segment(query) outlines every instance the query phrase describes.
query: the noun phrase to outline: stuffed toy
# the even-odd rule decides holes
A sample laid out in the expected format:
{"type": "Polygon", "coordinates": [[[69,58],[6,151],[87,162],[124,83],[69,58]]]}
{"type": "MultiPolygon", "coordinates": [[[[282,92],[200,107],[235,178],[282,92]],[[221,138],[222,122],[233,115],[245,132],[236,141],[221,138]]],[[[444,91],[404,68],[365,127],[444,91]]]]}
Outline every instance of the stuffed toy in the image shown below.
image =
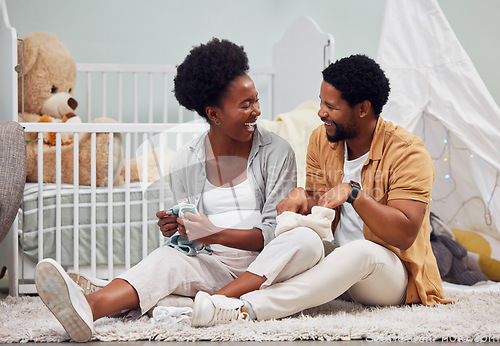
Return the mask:
{"type": "MultiPolygon", "coordinates": [[[[38,121],[39,122],[51,123],[52,122],[81,123],[81,119],[73,113],[69,113],[64,115],[62,119],[58,119],[51,116],[47,114],[42,115],[38,121]]],[[[50,146],[56,146],[56,132],[43,133],[43,139],[44,143],[50,146]]],[[[61,145],[68,145],[73,143],[73,133],[61,133],[61,145]]]]}
{"type": "MultiPolygon", "coordinates": [[[[147,156],[142,156],[142,146],[135,152],[137,153],[136,157],[130,160],[130,168],[129,170],[130,182],[141,182],[143,185],[143,190],[145,190],[153,183],[157,183],[163,176],[164,182],[168,182],[168,168],[171,160],[175,153],[175,150],[165,147],[163,151],[163,158],[158,147],[151,150],[148,146],[147,156]],[[146,177],[143,177],[143,170],[146,169],[147,173],[146,177]],[[147,167],[143,167],[145,163],[147,167]]],[[[124,183],[126,180],[126,165],[124,164],[121,171],[120,176],[115,182],[115,185],[117,182],[124,183]]]]}
{"type": "MultiPolygon", "coordinates": [[[[43,32],[33,32],[23,38],[24,46],[24,55],[22,42],[18,42],[18,63],[24,73],[24,94],[22,89],[21,72],[18,79],[18,109],[22,110],[24,104],[24,114],[18,113],[19,122],[58,122],[81,123],[81,119],[76,115],[77,101],[73,98],[73,94],[76,80],[76,64],[69,51],[55,34],[43,32]]],[[[43,133],[43,182],[52,183],[56,182],[56,160],[55,133],[43,133]]],[[[109,135],[105,133],[99,133],[96,137],[97,144],[96,161],[96,186],[108,186],[108,151],[109,135]]],[[[91,180],[90,161],[91,152],[90,134],[82,132],[79,136],[79,185],[90,185],[91,180]]],[[[61,133],[61,140],[62,147],[61,178],[62,183],[73,183],[73,158],[74,146],[72,133],[61,133]]],[[[27,145],[27,182],[38,182],[38,145],[36,141],[27,145]]],[[[118,177],[123,164],[123,155],[122,140],[120,135],[114,135],[114,141],[113,160],[114,180],[118,177]]],[[[36,133],[27,133],[27,141],[36,140],[36,133]]],[[[115,122],[111,119],[100,118],[93,122],[115,122]]]]}
{"type": "Polygon", "coordinates": [[[452,229],[455,238],[467,251],[467,256],[465,260],[468,268],[482,272],[489,280],[500,281],[500,240],[482,232],[471,230],[452,229]]]}
{"type": "Polygon", "coordinates": [[[451,229],[431,211],[430,215],[431,229],[431,242],[432,250],[436,259],[441,278],[454,283],[471,286],[482,282],[486,282],[489,279],[480,271],[476,270],[472,270],[467,267],[466,261],[467,251],[462,244],[455,240],[455,237],[451,229]]]}

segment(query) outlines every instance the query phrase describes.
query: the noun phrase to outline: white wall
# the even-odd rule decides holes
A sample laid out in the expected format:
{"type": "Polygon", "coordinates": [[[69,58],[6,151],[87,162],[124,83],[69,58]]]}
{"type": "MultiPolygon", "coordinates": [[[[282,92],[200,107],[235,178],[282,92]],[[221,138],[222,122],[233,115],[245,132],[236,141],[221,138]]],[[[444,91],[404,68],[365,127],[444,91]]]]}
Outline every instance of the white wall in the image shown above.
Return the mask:
{"type": "MultiPolygon", "coordinates": [[[[226,38],[245,46],[252,66],[257,67],[270,65],[272,46],[284,33],[289,24],[299,15],[308,15],[315,19],[323,30],[332,34],[336,40],[336,58],[356,53],[364,53],[372,57],[376,56],[384,9],[385,0],[210,0],[6,0],[11,24],[21,37],[32,31],[48,31],[57,33],[78,62],[129,63],[180,63],[191,47],[214,37],[226,38]]],[[[438,0],[457,36],[468,53],[497,103],[500,104],[500,71],[498,67],[500,22],[496,17],[500,12],[500,0],[438,0]]]]}

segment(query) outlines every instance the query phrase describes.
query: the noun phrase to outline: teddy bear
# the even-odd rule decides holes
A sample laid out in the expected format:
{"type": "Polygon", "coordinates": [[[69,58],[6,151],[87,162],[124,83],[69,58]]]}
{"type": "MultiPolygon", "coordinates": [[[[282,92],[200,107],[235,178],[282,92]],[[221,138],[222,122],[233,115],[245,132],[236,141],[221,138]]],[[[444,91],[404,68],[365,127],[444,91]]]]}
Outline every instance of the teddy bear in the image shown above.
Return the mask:
{"type": "Polygon", "coordinates": [[[466,261],[467,251],[463,245],[456,241],[452,231],[448,227],[441,219],[431,212],[430,214],[431,232],[430,238],[432,250],[436,259],[441,278],[460,284],[471,286],[482,282],[486,282],[488,279],[484,274],[476,270],[472,270],[467,267],[466,261]]]}
{"type": "MultiPolygon", "coordinates": [[[[142,144],[136,151],[136,157],[131,159],[128,169],[130,182],[141,182],[143,191],[146,191],[149,187],[156,188],[163,177],[164,182],[168,182],[168,168],[171,160],[176,151],[164,146],[163,152],[157,147],[151,149],[149,145],[147,147],[146,156],[142,155],[143,151],[142,144]],[[143,177],[143,171],[146,170],[147,175],[143,177]]],[[[116,179],[115,184],[118,182],[123,183],[127,180],[127,166],[124,164],[120,173],[120,177],[116,179]]]]}
{"type": "MultiPolygon", "coordinates": [[[[76,64],[71,54],[56,34],[45,32],[32,32],[24,37],[18,44],[18,65],[22,68],[18,78],[18,109],[22,112],[18,114],[19,122],[54,122],[81,123],[81,119],[76,114],[78,103],[73,96],[76,80],[76,64]],[[24,72],[24,81],[21,80],[24,72]]],[[[108,186],[108,151],[109,135],[105,133],[98,133],[96,137],[96,186],[108,186]]],[[[52,183],[56,182],[56,160],[55,133],[43,133],[43,182],[52,183]]],[[[78,141],[79,155],[79,185],[90,185],[91,181],[90,161],[91,151],[91,137],[89,133],[80,133],[78,141]]],[[[61,157],[64,158],[61,163],[61,183],[73,183],[73,160],[74,146],[72,133],[61,133],[61,157]]],[[[27,182],[38,182],[38,146],[36,133],[27,133],[27,182]]],[[[123,164],[123,148],[121,135],[117,134],[113,138],[113,165],[114,181],[118,178],[123,164]]],[[[99,118],[93,122],[115,122],[113,119],[99,118]]]]}

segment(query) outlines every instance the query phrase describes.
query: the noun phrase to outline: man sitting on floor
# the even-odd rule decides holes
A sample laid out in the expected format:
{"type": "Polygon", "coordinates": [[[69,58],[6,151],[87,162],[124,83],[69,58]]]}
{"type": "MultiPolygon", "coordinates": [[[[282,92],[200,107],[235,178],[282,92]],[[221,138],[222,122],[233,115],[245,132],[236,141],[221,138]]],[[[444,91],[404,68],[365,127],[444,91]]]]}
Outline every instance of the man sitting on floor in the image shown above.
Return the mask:
{"type": "Polygon", "coordinates": [[[311,134],[308,148],[306,188],[296,188],[277,206],[278,214],[289,211],[308,215],[314,205],[336,209],[336,216],[332,226],[337,247],[315,267],[286,281],[239,296],[231,291],[237,292],[239,277],[221,290],[225,295],[210,295],[200,291],[195,298],[192,325],[197,326],[208,326],[248,317],[259,320],[285,317],[306,309],[326,303],[340,296],[368,305],[392,305],[418,303],[429,305],[446,302],[438,269],[430,244],[429,204],[434,177],[434,168],[430,157],[421,139],[379,116],[388,98],[390,87],[384,72],[375,61],[363,55],[354,55],[337,61],[324,70],[320,93],[321,106],[318,115],[324,123],[311,134]]]}

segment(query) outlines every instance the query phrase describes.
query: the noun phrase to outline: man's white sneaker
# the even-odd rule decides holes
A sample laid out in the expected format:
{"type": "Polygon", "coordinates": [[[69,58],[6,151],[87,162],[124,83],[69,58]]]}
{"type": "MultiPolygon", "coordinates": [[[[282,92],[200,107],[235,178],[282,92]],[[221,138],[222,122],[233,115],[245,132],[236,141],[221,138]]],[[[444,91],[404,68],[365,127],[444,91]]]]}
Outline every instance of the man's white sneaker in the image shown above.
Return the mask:
{"type": "Polygon", "coordinates": [[[228,323],[235,320],[249,320],[248,309],[243,306],[243,302],[241,300],[233,298],[229,298],[222,295],[209,295],[208,293],[199,291],[195,297],[193,311],[192,326],[197,327],[211,326],[228,323]]]}
{"type": "Polygon", "coordinates": [[[90,277],[84,274],[75,272],[67,272],[68,276],[79,286],[83,289],[84,296],[95,292],[106,286],[110,282],[108,281],[96,278],[90,277]]]}
{"type": "Polygon", "coordinates": [[[91,309],[80,287],[69,277],[59,263],[51,259],[44,259],[37,264],[35,271],[35,282],[38,293],[41,299],[62,325],[73,341],[84,342],[91,339],[93,331],[93,317],[91,309]]]}

